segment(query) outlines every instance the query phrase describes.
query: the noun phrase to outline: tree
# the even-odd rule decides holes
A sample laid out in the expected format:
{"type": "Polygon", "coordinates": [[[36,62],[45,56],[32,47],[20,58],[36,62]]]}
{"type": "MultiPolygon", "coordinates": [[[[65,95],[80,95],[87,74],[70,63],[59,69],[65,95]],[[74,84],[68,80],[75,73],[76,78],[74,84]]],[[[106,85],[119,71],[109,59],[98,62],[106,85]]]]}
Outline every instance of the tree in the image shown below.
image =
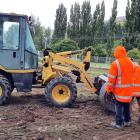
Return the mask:
{"type": "Polygon", "coordinates": [[[80,40],[80,48],[83,48],[87,46],[91,45],[92,41],[91,43],[91,18],[92,20],[91,11],[91,6],[89,1],[85,1],[85,3],[84,1],[81,7],[81,13],[80,32],[81,35],[80,40]]]}
{"type": "Polygon", "coordinates": [[[80,13],[80,7],[79,3],[75,3],[75,4],[71,6],[70,15],[70,21],[69,21],[67,33],[68,33],[68,37],[72,39],[77,41],[78,42],[79,42],[80,32],[80,16],[81,18],[80,13]]]}
{"type": "Polygon", "coordinates": [[[125,23],[126,31],[126,35],[123,40],[124,45],[125,45],[127,50],[130,50],[134,48],[139,48],[139,44],[138,42],[140,41],[138,41],[140,37],[139,38],[140,34],[140,27],[139,29],[140,25],[140,1],[138,0],[131,0],[131,7],[130,4],[129,0],[128,0],[126,10],[126,25],[125,23]]]}
{"type": "Polygon", "coordinates": [[[98,24],[97,33],[97,37],[99,38],[99,42],[102,42],[102,39],[104,35],[103,28],[104,28],[104,24],[105,12],[105,5],[103,0],[102,2],[100,10],[99,17],[97,24],[98,24]]]}
{"type": "Polygon", "coordinates": [[[56,11],[56,17],[54,25],[54,28],[53,39],[63,39],[65,37],[67,24],[67,16],[66,9],[63,4],[60,4],[58,9],[56,11]]]}
{"type": "Polygon", "coordinates": [[[125,35],[123,39],[123,43],[127,50],[131,50],[133,48],[132,44],[134,43],[133,28],[134,24],[133,26],[133,19],[132,12],[133,14],[135,10],[134,9],[135,6],[134,1],[132,3],[130,7],[130,1],[128,0],[127,2],[126,11],[126,15],[125,30],[125,35]],[[130,8],[133,7],[132,9],[130,8]]]}
{"type": "Polygon", "coordinates": [[[68,51],[79,50],[78,44],[74,41],[69,39],[65,39],[63,40],[59,40],[51,43],[51,47],[54,52],[59,52],[68,51]]]}
{"type": "Polygon", "coordinates": [[[93,14],[92,23],[92,41],[93,41],[97,40],[94,38],[97,37],[97,30],[99,21],[100,11],[100,4],[98,4],[97,3],[96,8],[93,14]]]}
{"type": "Polygon", "coordinates": [[[101,5],[101,7],[99,3],[98,5],[97,3],[96,8],[93,14],[92,23],[92,35],[94,43],[99,43],[103,42],[104,32],[104,25],[105,11],[105,5],[103,0],[101,5]]]}
{"type": "Polygon", "coordinates": [[[122,39],[125,28],[123,24],[122,26],[121,23],[117,23],[119,24],[116,24],[116,29],[115,38],[118,39],[122,39]]]}
{"type": "Polygon", "coordinates": [[[132,24],[132,32],[140,32],[139,25],[140,27],[140,1],[138,0],[131,0],[131,17],[130,15],[132,22],[131,26],[132,24]]]}
{"type": "Polygon", "coordinates": [[[104,48],[103,44],[98,44],[94,46],[92,46],[92,52],[94,56],[98,56],[105,57],[107,55],[106,52],[105,48],[104,48]]]}
{"type": "Polygon", "coordinates": [[[117,11],[117,5],[118,1],[116,0],[114,0],[112,12],[112,15],[110,19],[110,29],[111,33],[115,33],[116,29],[115,31],[116,27],[116,23],[117,11]]]}
{"type": "Polygon", "coordinates": [[[136,48],[134,48],[128,51],[128,56],[135,59],[140,59],[140,51],[136,48]]]}
{"type": "Polygon", "coordinates": [[[33,14],[32,17],[32,23],[34,27],[35,31],[35,35],[34,33],[33,36],[34,43],[36,47],[36,48],[40,50],[44,48],[43,43],[43,36],[45,28],[42,26],[41,27],[41,23],[38,17],[35,17],[33,14]]]}
{"type": "Polygon", "coordinates": [[[118,1],[116,0],[114,0],[112,11],[112,14],[109,21],[109,30],[107,42],[107,52],[110,57],[112,50],[112,49],[114,45],[114,38],[116,30],[116,24],[117,10],[117,5],[118,1]]]}
{"type": "Polygon", "coordinates": [[[132,25],[133,27],[132,22],[131,11],[130,2],[131,1],[127,0],[126,13],[126,19],[125,28],[127,33],[132,33],[132,25]]]}
{"type": "Polygon", "coordinates": [[[51,39],[52,31],[50,27],[49,27],[47,29],[46,27],[44,34],[45,42],[45,46],[46,48],[51,41],[51,39]]]}

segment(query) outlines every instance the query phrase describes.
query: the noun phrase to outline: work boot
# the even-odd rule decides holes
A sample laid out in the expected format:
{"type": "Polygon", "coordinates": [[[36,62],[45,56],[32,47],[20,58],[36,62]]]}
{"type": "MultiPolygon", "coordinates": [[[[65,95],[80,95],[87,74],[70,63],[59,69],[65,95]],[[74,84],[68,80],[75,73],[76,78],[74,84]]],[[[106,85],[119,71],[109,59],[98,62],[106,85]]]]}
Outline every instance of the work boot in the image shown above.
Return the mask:
{"type": "Polygon", "coordinates": [[[117,129],[122,129],[123,128],[122,125],[117,125],[114,121],[113,123],[112,121],[111,126],[117,129]]]}
{"type": "Polygon", "coordinates": [[[137,122],[139,125],[140,123],[140,115],[137,122]]]}
{"type": "Polygon", "coordinates": [[[130,127],[131,126],[131,122],[124,122],[124,127],[130,127]]]}

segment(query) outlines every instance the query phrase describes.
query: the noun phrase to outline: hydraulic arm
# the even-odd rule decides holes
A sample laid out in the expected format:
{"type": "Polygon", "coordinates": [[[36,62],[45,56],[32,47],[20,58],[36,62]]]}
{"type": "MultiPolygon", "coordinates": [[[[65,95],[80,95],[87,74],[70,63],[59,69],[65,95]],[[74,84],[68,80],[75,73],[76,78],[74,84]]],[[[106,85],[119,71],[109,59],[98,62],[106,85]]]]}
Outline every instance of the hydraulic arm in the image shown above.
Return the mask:
{"type": "Polygon", "coordinates": [[[90,79],[90,77],[87,73],[86,71],[88,70],[90,65],[91,51],[89,48],[86,52],[84,50],[74,51],[63,52],[59,53],[54,53],[50,52],[47,54],[49,55],[44,57],[44,62],[45,62],[43,66],[42,76],[44,84],[48,79],[52,78],[59,74],[60,71],[65,72],[70,72],[75,75],[77,76],[77,82],[81,82],[85,83],[86,87],[91,90],[92,93],[95,93],[96,91],[96,90],[93,84],[90,79]],[[84,58],[83,63],[80,62],[69,58],[69,56],[79,54],[84,52],[85,54],[84,58]]]}

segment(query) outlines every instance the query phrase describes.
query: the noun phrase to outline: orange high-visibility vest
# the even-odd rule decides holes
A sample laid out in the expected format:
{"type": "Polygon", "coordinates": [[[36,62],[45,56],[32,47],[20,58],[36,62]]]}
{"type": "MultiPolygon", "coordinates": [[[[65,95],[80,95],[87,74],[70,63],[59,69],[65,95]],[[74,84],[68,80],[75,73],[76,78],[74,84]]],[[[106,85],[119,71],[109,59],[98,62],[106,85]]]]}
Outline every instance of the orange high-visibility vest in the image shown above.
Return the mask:
{"type": "Polygon", "coordinates": [[[133,96],[138,97],[140,97],[140,65],[136,65],[135,68],[134,74],[134,78],[133,91],[133,96]]]}
{"type": "Polygon", "coordinates": [[[106,85],[106,88],[107,92],[113,92],[117,101],[124,102],[131,102],[132,98],[133,86],[133,78],[134,68],[133,63],[126,55],[126,51],[124,47],[120,46],[115,49],[114,55],[116,59],[111,65],[108,76],[108,81],[106,85]]]}

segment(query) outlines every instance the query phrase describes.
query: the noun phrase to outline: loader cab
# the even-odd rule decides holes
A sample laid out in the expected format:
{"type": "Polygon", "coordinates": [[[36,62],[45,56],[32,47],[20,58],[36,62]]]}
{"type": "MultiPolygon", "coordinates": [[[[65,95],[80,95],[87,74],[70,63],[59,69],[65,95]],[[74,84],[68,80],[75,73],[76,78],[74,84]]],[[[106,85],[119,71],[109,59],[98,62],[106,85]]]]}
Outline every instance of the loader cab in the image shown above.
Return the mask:
{"type": "Polygon", "coordinates": [[[22,15],[8,14],[4,14],[0,13],[0,65],[7,69],[17,69],[15,70],[22,69],[36,69],[37,67],[37,51],[34,45],[33,41],[29,27],[27,16],[22,15]]]}
{"type": "Polygon", "coordinates": [[[32,86],[32,82],[33,74],[37,68],[38,66],[38,58],[37,51],[33,42],[33,41],[30,29],[29,19],[28,17],[24,15],[10,14],[0,13],[0,71],[3,71],[9,74],[11,74],[11,76],[14,82],[14,86],[16,87],[18,91],[30,91],[32,86]]]}

